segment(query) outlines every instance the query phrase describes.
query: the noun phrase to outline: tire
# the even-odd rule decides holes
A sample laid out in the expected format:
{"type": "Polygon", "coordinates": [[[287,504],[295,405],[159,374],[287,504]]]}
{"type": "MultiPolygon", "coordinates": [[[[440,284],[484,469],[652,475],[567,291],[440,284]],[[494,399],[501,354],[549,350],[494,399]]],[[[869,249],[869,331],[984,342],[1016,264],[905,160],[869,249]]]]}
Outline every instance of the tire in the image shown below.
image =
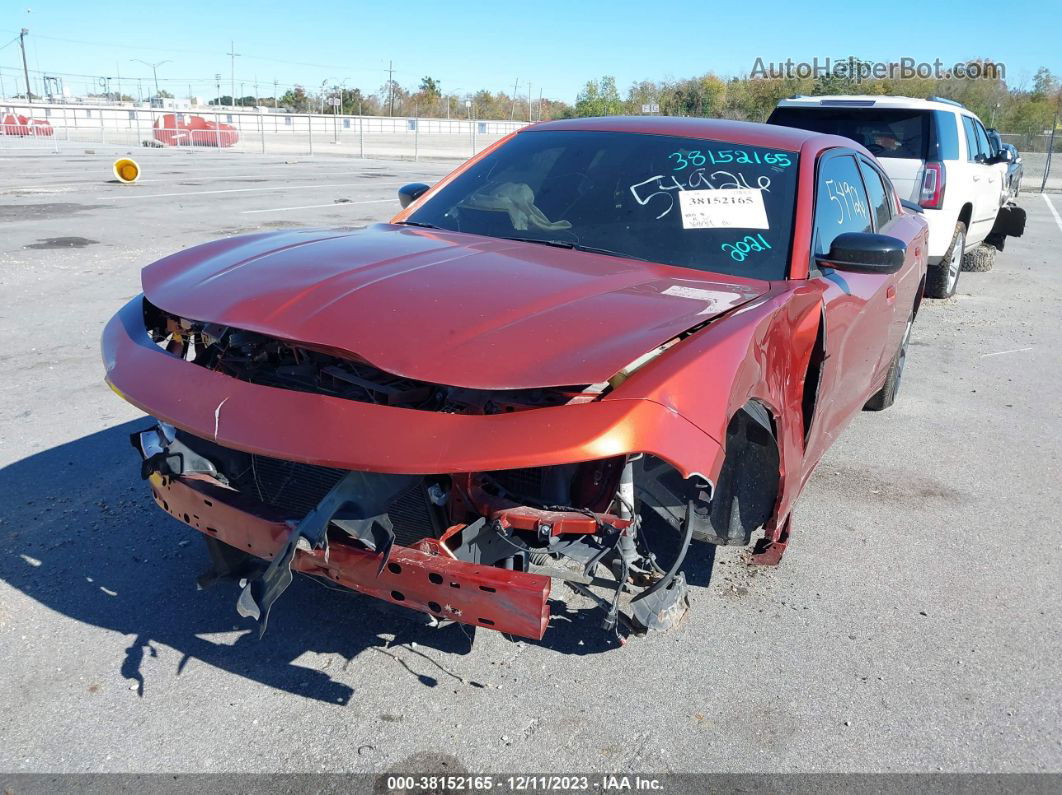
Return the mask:
{"type": "Polygon", "coordinates": [[[913,314],[909,319],[900,345],[890,365],[883,387],[864,404],[863,411],[881,411],[893,405],[899,389],[905,362],[907,347],[913,323],[913,314]]]}
{"type": "Polygon", "coordinates": [[[962,262],[962,270],[970,272],[986,272],[991,270],[994,264],[994,259],[997,251],[993,246],[982,244],[964,255],[962,262]]]}
{"type": "Polygon", "coordinates": [[[928,298],[945,299],[954,295],[958,281],[966,238],[966,225],[960,221],[956,225],[952,240],[947,253],[937,265],[933,265],[928,267],[924,293],[928,298]]]}

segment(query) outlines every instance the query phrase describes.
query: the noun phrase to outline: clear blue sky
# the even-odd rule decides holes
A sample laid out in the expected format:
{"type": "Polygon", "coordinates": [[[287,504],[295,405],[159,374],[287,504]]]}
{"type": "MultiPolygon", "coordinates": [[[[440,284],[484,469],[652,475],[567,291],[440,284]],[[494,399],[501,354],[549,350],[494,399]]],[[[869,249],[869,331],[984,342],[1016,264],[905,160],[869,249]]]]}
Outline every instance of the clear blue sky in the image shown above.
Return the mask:
{"type": "MultiPolygon", "coordinates": [[[[342,2],[315,0],[277,4],[239,0],[140,0],[26,0],[21,4],[6,0],[0,7],[0,47],[26,26],[29,69],[83,76],[65,78],[75,93],[84,93],[94,76],[123,77],[122,92],[136,95],[135,77],[149,78],[152,70],[131,60],[172,61],[158,68],[163,87],[182,97],[190,84],[197,95],[214,96],[214,73],[222,73],[222,92],[227,94],[230,75],[229,42],[235,40],[237,93],[251,94],[257,77],[260,95],[271,95],[273,79],[315,90],[325,81],[375,91],[386,81],[388,60],[394,60],[396,81],[413,88],[425,74],[439,79],[445,92],[461,93],[482,88],[511,91],[517,78],[521,89],[571,102],[587,79],[612,73],[623,91],[634,80],[689,76],[709,71],[725,76],[750,72],[757,56],[769,62],[855,55],[868,60],[891,61],[904,57],[949,63],[986,56],[1006,64],[1009,85],[1028,84],[1039,65],[1062,72],[1062,6],[1055,0],[963,5],[925,0],[872,3],[825,1],[807,5],[769,0],[728,4],[667,0],[632,2],[618,0],[455,1],[342,2]]],[[[21,67],[18,45],[0,49],[0,72],[9,93],[21,67]]]]}

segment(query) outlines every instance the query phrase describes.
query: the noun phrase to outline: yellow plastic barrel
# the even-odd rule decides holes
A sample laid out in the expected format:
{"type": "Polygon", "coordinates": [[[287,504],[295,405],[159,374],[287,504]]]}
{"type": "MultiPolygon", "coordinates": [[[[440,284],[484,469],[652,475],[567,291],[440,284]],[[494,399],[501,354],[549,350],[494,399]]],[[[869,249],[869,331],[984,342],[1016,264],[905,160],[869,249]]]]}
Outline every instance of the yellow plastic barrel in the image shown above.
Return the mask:
{"type": "Polygon", "coordinates": [[[135,182],[139,179],[140,173],[140,167],[132,158],[120,158],[113,163],[113,171],[114,175],[118,181],[124,184],[130,184],[135,182]]]}

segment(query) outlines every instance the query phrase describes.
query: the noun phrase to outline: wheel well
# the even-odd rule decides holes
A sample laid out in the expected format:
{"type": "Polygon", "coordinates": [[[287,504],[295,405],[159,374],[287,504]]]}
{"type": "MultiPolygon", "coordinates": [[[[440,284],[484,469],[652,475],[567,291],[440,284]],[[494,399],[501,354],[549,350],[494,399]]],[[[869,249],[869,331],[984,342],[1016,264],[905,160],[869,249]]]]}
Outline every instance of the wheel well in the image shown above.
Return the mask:
{"type": "Polygon", "coordinates": [[[815,341],[809,359],[803,383],[802,412],[805,447],[808,440],[816,409],[819,389],[821,384],[822,366],[826,356],[825,345],[825,332],[826,328],[824,310],[820,311],[819,322],[815,341]]]}
{"type": "Polygon", "coordinates": [[[958,221],[962,222],[966,225],[967,231],[969,230],[970,222],[972,215],[972,204],[967,203],[962,206],[958,217],[958,221]]]}
{"type": "Polygon", "coordinates": [[[753,531],[766,524],[773,514],[780,485],[779,453],[775,421],[768,410],[754,399],[737,411],[728,424],[724,462],[714,488],[697,477],[685,479],[668,463],[651,455],[642,456],[635,461],[635,492],[642,509],[642,518],[647,524],[659,520],[678,530],[688,521],[694,538],[714,544],[750,544],[753,531]]]}
{"type": "Polygon", "coordinates": [[[705,540],[726,544],[749,544],[754,531],[765,524],[773,515],[779,488],[780,462],[775,419],[762,404],[755,400],[748,403],[735,413],[728,425],[726,437],[726,455],[705,521],[706,527],[695,527],[696,534],[705,540]]]}

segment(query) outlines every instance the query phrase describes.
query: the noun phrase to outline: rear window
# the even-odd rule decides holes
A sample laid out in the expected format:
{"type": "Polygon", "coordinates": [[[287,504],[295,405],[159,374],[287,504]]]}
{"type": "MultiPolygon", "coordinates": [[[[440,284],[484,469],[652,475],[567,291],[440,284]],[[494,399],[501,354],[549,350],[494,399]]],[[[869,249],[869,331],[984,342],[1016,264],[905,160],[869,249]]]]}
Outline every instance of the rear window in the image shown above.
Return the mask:
{"type": "Polygon", "coordinates": [[[778,107],[770,116],[768,123],[847,137],[861,144],[879,158],[929,159],[931,134],[930,127],[931,110],[837,107],[778,107]]]}

